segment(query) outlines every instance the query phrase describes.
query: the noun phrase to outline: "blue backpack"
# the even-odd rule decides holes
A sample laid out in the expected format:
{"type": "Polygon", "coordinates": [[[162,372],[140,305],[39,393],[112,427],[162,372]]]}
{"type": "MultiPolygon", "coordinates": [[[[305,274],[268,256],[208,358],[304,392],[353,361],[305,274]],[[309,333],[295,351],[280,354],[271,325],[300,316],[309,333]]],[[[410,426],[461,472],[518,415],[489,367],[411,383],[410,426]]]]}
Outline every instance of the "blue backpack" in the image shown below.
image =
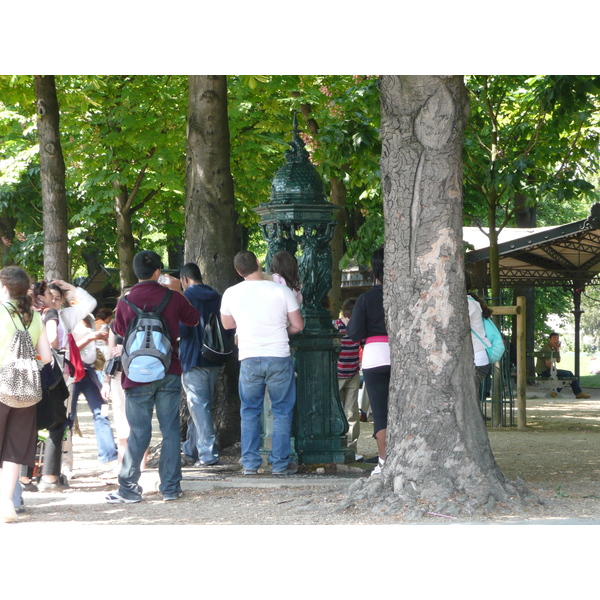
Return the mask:
{"type": "Polygon", "coordinates": [[[491,318],[483,318],[482,319],[487,340],[482,339],[472,328],[471,330],[484,345],[486,349],[490,363],[493,364],[501,359],[505,351],[504,341],[500,332],[491,318]],[[485,342],[488,341],[489,345],[485,342]]]}
{"type": "Polygon", "coordinates": [[[122,361],[122,368],[126,376],[132,381],[140,383],[150,383],[164,378],[168,371],[171,362],[172,346],[168,326],[160,314],[171,299],[173,291],[168,288],[161,302],[153,311],[144,311],[128,301],[125,296],[122,300],[137,314],[128,326],[123,340],[122,361]]]}

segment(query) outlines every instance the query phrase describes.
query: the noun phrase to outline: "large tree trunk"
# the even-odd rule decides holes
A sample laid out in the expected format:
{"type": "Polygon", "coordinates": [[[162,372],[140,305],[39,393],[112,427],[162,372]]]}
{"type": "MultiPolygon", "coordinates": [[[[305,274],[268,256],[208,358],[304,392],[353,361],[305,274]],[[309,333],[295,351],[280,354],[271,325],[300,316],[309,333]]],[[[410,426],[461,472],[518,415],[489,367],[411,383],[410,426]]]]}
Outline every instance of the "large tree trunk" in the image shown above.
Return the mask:
{"type": "Polygon", "coordinates": [[[497,502],[508,503],[520,493],[503,475],[494,460],[484,422],[477,403],[473,356],[465,288],[462,231],[462,136],[468,113],[468,102],[462,77],[412,76],[383,76],[380,81],[382,154],[381,167],[386,235],[384,285],[384,300],[392,360],[386,462],[381,477],[372,477],[368,484],[381,487],[387,502],[397,510],[404,509],[408,518],[418,518],[428,512],[447,514],[468,514],[476,508],[492,509],[497,502]]]}
{"type": "Polygon", "coordinates": [[[46,279],[69,279],[68,250],[68,225],[65,183],[65,165],[60,142],[59,127],[60,116],[54,76],[34,76],[36,105],[38,117],[37,125],[40,154],[40,166],[43,212],[44,238],[44,273],[46,279]]]}
{"type": "MultiPolygon", "coordinates": [[[[189,83],[186,190],[185,261],[198,263],[204,282],[222,294],[225,289],[238,282],[239,278],[233,266],[233,259],[237,251],[233,180],[230,167],[230,143],[227,107],[227,84],[225,76],[190,76],[189,83]]],[[[239,400],[237,389],[238,366],[236,360],[229,359],[217,384],[213,413],[218,442],[221,447],[225,447],[239,440],[240,427],[239,400]]]]}

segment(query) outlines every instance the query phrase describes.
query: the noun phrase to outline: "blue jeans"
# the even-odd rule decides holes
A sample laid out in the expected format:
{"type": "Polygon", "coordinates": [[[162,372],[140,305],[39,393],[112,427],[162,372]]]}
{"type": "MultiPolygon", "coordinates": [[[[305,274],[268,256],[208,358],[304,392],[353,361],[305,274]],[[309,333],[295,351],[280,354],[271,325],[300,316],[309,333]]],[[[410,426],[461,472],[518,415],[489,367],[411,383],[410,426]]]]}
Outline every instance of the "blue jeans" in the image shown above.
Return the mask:
{"type": "Polygon", "coordinates": [[[245,469],[257,469],[262,463],[260,452],[260,439],[261,417],[266,389],[268,389],[272,406],[273,418],[272,448],[269,459],[274,471],[286,469],[290,461],[290,441],[293,411],[296,400],[296,387],[292,357],[257,357],[244,359],[240,362],[239,391],[241,402],[241,441],[242,463],[245,469]]]}
{"type": "Polygon", "coordinates": [[[212,416],[212,406],[215,386],[221,367],[196,367],[182,374],[182,382],[186,395],[190,416],[188,420],[187,438],[182,447],[183,453],[195,460],[199,459],[204,463],[209,464],[216,463],[219,458],[212,416]]]}
{"type": "Polygon", "coordinates": [[[155,405],[162,438],[162,443],[159,462],[160,492],[165,496],[175,496],[181,492],[180,427],[179,405],[181,393],[181,375],[168,374],[161,380],[125,389],[126,403],[126,416],[130,427],[130,431],[119,477],[119,493],[122,497],[132,499],[141,499],[142,489],[138,484],[141,473],[141,464],[145,451],[150,445],[152,434],[152,418],[155,405]]]}
{"type": "Polygon", "coordinates": [[[110,423],[107,417],[101,416],[101,407],[104,402],[100,393],[100,388],[97,376],[94,370],[86,367],[84,378],[73,385],[73,396],[71,414],[71,422],[74,422],[77,412],[77,401],[80,394],[84,394],[94,419],[94,427],[97,444],[98,454],[98,459],[100,463],[105,463],[117,460],[118,454],[110,423]]]}
{"type": "Polygon", "coordinates": [[[23,505],[22,493],[23,489],[19,479],[17,479],[12,497],[12,501],[15,508],[17,508],[23,505]]]}
{"type": "MultiPolygon", "coordinates": [[[[559,389],[557,386],[557,391],[560,392],[565,385],[569,384],[575,396],[583,392],[577,379],[573,379],[573,381],[569,382],[557,382],[562,385],[559,389]]],[[[556,373],[558,378],[565,377],[574,377],[573,372],[567,370],[557,369],[556,373]]],[[[550,377],[551,371],[550,369],[547,369],[539,374],[542,377],[550,377]]]]}

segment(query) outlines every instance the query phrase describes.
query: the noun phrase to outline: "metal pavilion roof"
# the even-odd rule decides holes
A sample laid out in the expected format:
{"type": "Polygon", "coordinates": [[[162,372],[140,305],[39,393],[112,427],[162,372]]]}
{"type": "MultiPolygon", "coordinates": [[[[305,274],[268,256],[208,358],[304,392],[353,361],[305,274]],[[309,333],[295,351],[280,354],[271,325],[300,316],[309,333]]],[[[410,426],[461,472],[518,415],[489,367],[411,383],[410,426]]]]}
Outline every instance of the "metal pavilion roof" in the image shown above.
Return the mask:
{"type": "MultiPolygon", "coordinates": [[[[525,285],[550,287],[600,284],[600,203],[592,205],[590,214],[586,219],[555,227],[547,227],[531,229],[505,228],[500,232],[498,248],[501,286],[506,287],[525,285]]],[[[468,269],[476,271],[482,283],[489,279],[489,239],[479,228],[465,227],[463,231],[464,240],[476,249],[466,254],[466,265],[468,269]]]]}

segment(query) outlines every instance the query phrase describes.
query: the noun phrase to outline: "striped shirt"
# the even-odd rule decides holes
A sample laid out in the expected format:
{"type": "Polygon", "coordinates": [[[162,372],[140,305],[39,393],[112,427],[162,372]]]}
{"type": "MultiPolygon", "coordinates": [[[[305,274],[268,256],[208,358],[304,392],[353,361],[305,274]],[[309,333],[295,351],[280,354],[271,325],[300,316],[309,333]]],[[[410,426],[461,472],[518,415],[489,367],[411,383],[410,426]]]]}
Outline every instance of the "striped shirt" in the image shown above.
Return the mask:
{"type": "Polygon", "coordinates": [[[340,333],[344,334],[341,340],[341,350],[338,359],[337,367],[338,369],[338,378],[349,378],[354,376],[360,369],[359,350],[362,342],[356,342],[350,339],[346,334],[346,325],[338,318],[333,324],[340,333]]]}

